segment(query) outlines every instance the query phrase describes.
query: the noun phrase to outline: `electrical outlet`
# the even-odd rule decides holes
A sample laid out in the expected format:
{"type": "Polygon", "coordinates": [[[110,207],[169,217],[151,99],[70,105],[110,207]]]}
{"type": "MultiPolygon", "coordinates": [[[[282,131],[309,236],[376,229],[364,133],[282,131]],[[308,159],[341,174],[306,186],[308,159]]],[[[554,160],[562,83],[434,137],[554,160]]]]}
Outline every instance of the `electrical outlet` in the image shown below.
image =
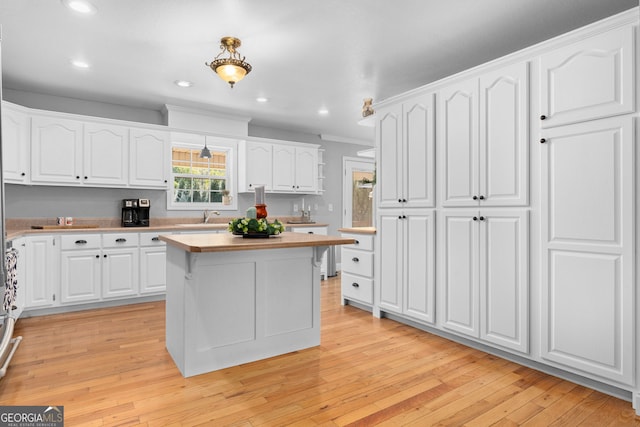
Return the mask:
{"type": "Polygon", "coordinates": [[[296,213],[299,211],[299,207],[298,204],[294,204],[293,207],[293,212],[296,213]]]}
{"type": "Polygon", "coordinates": [[[328,211],[331,212],[333,211],[333,205],[334,204],[330,203],[326,206],[328,207],[328,211]]]}

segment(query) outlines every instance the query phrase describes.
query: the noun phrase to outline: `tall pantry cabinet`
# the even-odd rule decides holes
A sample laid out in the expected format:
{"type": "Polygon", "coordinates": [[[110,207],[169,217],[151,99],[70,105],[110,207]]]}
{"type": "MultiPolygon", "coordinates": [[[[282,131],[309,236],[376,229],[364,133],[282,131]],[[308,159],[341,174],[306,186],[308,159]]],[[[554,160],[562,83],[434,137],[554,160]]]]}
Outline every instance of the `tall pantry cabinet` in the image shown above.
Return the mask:
{"type": "Polygon", "coordinates": [[[640,415],[640,291],[636,290],[640,261],[637,250],[640,177],[638,173],[638,78],[639,12],[636,8],[456,75],[384,101],[375,106],[377,171],[374,316],[390,316],[461,342],[491,349],[499,354],[633,401],[640,415]]]}

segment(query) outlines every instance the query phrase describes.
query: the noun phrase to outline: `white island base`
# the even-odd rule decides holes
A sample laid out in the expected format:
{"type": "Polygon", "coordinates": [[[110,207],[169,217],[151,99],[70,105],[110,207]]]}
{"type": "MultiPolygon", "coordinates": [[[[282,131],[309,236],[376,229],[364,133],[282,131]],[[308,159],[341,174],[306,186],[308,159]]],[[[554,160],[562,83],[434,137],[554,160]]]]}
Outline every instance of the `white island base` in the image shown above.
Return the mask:
{"type": "Polygon", "coordinates": [[[327,246],[302,247],[279,249],[193,253],[172,245],[167,246],[166,347],[183,376],[187,377],[320,345],[320,261],[327,246]]]}

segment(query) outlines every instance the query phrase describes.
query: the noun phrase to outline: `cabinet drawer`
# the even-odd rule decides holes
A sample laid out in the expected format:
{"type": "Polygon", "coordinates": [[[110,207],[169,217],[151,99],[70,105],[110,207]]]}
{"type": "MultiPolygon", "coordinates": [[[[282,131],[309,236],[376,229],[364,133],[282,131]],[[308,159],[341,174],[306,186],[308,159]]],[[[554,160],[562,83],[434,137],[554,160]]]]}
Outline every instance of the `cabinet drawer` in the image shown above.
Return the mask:
{"type": "Polygon", "coordinates": [[[116,233],[112,234],[103,234],[103,248],[109,248],[128,247],[137,246],[139,241],[137,233],[116,233]]]}
{"type": "Polygon", "coordinates": [[[99,249],[101,246],[101,234],[78,234],[76,235],[65,235],[61,236],[61,250],[86,249],[99,249]]]}
{"type": "Polygon", "coordinates": [[[346,248],[342,248],[341,265],[342,271],[368,277],[373,277],[373,253],[350,249],[346,248]]]}
{"type": "Polygon", "coordinates": [[[370,304],[373,304],[373,279],[364,278],[343,272],[341,276],[341,285],[343,298],[353,299],[370,304]]]}
{"type": "Polygon", "coordinates": [[[343,248],[350,248],[364,250],[369,251],[373,251],[374,245],[374,235],[366,235],[355,233],[342,233],[342,237],[348,238],[352,238],[356,240],[356,243],[349,245],[344,245],[343,248]]]}
{"type": "Polygon", "coordinates": [[[140,246],[166,246],[165,242],[159,239],[160,234],[161,235],[165,233],[140,233],[140,246]]]}

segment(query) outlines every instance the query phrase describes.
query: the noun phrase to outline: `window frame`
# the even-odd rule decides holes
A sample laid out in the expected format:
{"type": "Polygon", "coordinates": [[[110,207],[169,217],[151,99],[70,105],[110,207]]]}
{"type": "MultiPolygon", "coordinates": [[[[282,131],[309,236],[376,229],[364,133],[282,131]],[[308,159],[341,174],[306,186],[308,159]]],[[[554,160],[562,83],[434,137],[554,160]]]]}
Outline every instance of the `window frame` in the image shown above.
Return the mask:
{"type": "Polygon", "coordinates": [[[238,141],[224,138],[210,136],[196,135],[189,135],[189,138],[178,138],[172,137],[169,157],[170,177],[170,183],[167,192],[167,210],[186,210],[190,211],[197,210],[237,210],[237,153],[238,141]],[[207,146],[211,152],[218,151],[222,151],[226,153],[226,157],[227,179],[225,187],[230,191],[231,203],[225,206],[222,202],[199,203],[187,202],[175,202],[174,195],[175,176],[181,174],[174,174],[173,169],[173,149],[176,147],[200,151],[204,147],[205,141],[207,146]]]}

